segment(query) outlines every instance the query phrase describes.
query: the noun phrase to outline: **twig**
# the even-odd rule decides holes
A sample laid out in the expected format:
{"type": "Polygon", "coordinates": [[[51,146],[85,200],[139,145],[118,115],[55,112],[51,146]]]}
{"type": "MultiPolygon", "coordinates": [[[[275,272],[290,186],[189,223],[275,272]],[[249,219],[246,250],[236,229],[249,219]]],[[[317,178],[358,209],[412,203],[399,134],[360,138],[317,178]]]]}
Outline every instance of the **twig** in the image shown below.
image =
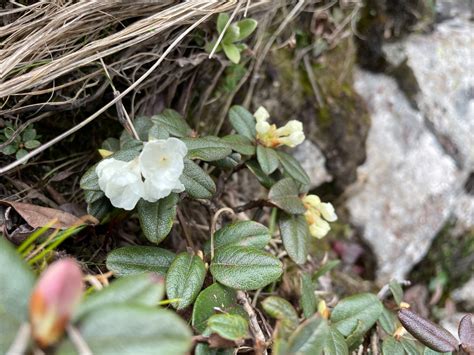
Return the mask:
{"type": "Polygon", "coordinates": [[[93,355],[93,354],[91,350],[78,330],[72,325],[68,325],[67,328],[67,332],[71,341],[75,347],[79,355],[93,355]]]}
{"type": "Polygon", "coordinates": [[[314,77],[314,74],[309,61],[308,55],[304,55],[303,58],[304,65],[314,94],[319,107],[322,108],[324,107],[324,103],[321,96],[317,83],[314,77]]]}
{"type": "Polygon", "coordinates": [[[235,207],[233,210],[234,210],[234,212],[238,213],[251,209],[259,207],[275,207],[268,200],[264,199],[257,199],[259,200],[254,200],[247,203],[243,205],[235,207]]]}
{"type": "Polygon", "coordinates": [[[6,353],[6,355],[14,355],[25,354],[29,343],[31,332],[31,327],[29,323],[25,321],[20,327],[14,340],[12,344],[6,353]]]}
{"type": "MultiPolygon", "coordinates": [[[[389,291],[389,284],[385,284],[378,293],[377,296],[380,300],[383,300],[387,295],[389,291]]],[[[411,284],[412,283],[408,280],[399,280],[401,281],[397,281],[403,286],[410,286],[411,284]]]]}
{"type": "Polygon", "coordinates": [[[178,207],[177,209],[177,216],[184,233],[188,246],[194,250],[195,250],[195,247],[189,232],[188,226],[186,221],[180,209],[178,207]]]}
{"type": "Polygon", "coordinates": [[[249,317],[250,324],[250,328],[252,332],[255,337],[255,353],[258,355],[267,354],[266,345],[266,340],[262,330],[261,329],[257,319],[257,316],[254,310],[246,293],[242,291],[237,291],[237,298],[242,305],[249,317]]]}
{"type": "Polygon", "coordinates": [[[211,59],[215,53],[217,49],[218,46],[222,40],[227,30],[235,16],[241,6],[241,2],[239,2],[234,10],[231,15],[228,21],[224,27],[224,28],[217,39],[217,40],[214,46],[209,55],[209,59],[211,59]]]}

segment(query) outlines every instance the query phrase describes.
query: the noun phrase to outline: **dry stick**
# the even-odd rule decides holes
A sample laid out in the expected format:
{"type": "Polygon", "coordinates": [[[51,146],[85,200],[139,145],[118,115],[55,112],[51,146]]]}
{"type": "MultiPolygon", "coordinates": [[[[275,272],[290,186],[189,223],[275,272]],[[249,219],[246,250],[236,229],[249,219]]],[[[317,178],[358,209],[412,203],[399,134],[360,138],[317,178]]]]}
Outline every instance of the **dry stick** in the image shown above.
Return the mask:
{"type": "MultiPolygon", "coordinates": [[[[117,108],[117,112],[119,113],[119,117],[121,117],[120,113],[121,114],[125,117],[125,121],[132,134],[136,140],[140,140],[139,136],[122,102],[122,100],[120,100],[116,102],[117,108]]],[[[104,69],[107,78],[108,78],[110,85],[113,89],[114,97],[116,97],[120,95],[120,93],[115,87],[113,83],[112,78],[109,73],[107,68],[103,60],[103,58],[100,58],[100,61],[104,69]]]]}
{"type": "Polygon", "coordinates": [[[29,343],[31,332],[31,328],[30,323],[26,322],[21,325],[15,338],[12,344],[6,353],[6,355],[12,355],[25,354],[29,343]]]}
{"type": "Polygon", "coordinates": [[[224,208],[219,209],[214,215],[211,222],[211,228],[210,232],[211,236],[211,260],[213,259],[214,255],[214,235],[216,231],[216,226],[219,218],[221,214],[225,213],[229,213],[232,215],[236,214],[235,213],[232,209],[228,207],[224,207],[224,208]]]}
{"type": "Polygon", "coordinates": [[[182,228],[188,245],[191,249],[195,250],[195,247],[190,234],[189,232],[188,225],[180,209],[178,207],[177,209],[177,216],[182,228]]]}
{"type": "Polygon", "coordinates": [[[22,164],[33,157],[39,154],[53,145],[79,130],[91,122],[110,107],[120,100],[135,88],[149,76],[161,63],[174,47],[176,47],[184,37],[203,22],[213,15],[213,13],[209,13],[194,23],[174,40],[152,67],[148,70],[135,82],[133,84],[95,113],[77,125],[48,142],[32,151],[23,157],[0,169],[0,175],[4,174],[14,168],[22,164]]]}
{"type": "Polygon", "coordinates": [[[324,107],[324,103],[316,81],[314,75],[313,71],[311,67],[310,61],[307,54],[306,56],[303,56],[303,60],[305,68],[306,71],[315,96],[316,102],[317,102],[319,107],[322,108],[324,107]]]}
{"type": "Polygon", "coordinates": [[[247,295],[244,291],[239,290],[237,293],[237,298],[242,305],[249,317],[250,325],[251,330],[255,337],[255,351],[257,355],[262,354],[267,354],[266,345],[266,340],[258,322],[256,313],[250,303],[250,301],[247,295]]]}
{"type": "Polygon", "coordinates": [[[67,328],[67,332],[71,341],[74,345],[79,355],[93,355],[92,351],[91,350],[86,342],[83,338],[79,331],[72,325],[68,325],[67,328]]]}

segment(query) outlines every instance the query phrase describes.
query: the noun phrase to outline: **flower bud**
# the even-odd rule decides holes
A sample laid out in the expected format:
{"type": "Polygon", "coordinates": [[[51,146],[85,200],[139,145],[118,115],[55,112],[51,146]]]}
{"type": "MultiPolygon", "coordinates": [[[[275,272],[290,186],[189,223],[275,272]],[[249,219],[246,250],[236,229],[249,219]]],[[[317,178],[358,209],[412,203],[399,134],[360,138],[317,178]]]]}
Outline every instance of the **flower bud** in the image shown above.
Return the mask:
{"type": "Polygon", "coordinates": [[[255,120],[256,118],[257,123],[260,122],[266,121],[270,116],[267,110],[262,106],[260,106],[254,114],[255,120]]]}
{"type": "Polygon", "coordinates": [[[82,274],[80,268],[74,260],[70,259],[63,259],[53,263],[44,271],[36,285],[31,297],[29,306],[31,327],[33,336],[39,346],[44,347],[50,346],[58,341],[62,335],[76,306],[79,302],[82,296],[83,288],[82,274]]]}

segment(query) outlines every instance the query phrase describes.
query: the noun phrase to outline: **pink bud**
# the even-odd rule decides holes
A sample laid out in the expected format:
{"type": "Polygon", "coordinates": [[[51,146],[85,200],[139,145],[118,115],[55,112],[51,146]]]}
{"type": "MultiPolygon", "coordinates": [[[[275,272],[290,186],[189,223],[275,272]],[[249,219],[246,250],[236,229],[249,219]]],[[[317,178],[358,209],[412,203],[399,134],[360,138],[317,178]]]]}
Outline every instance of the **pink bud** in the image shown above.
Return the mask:
{"type": "Polygon", "coordinates": [[[82,272],[77,263],[72,259],[63,259],[53,263],[44,271],[36,285],[30,300],[30,318],[33,336],[37,342],[42,347],[47,347],[57,342],[62,335],[76,306],[79,302],[81,298],[83,290],[82,272]]]}

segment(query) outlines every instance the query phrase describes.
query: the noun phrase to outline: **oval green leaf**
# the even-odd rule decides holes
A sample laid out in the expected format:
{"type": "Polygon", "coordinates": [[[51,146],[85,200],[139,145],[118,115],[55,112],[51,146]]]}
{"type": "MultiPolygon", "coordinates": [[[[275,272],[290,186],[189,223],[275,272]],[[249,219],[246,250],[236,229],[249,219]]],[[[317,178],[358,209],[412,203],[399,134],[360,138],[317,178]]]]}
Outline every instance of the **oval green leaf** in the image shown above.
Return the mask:
{"type": "Polygon", "coordinates": [[[222,142],[223,141],[228,144],[228,146],[232,148],[232,150],[233,150],[243,155],[254,155],[255,153],[256,147],[253,145],[251,140],[242,135],[239,135],[235,134],[233,135],[229,135],[222,138],[222,142]]]}
{"type": "Polygon", "coordinates": [[[177,204],[179,199],[179,195],[173,193],[168,196],[155,202],[150,202],[140,199],[137,206],[137,210],[140,223],[143,233],[148,240],[154,243],[158,244],[168,235],[172,228],[176,215],[177,204]]]}
{"type": "Polygon", "coordinates": [[[192,304],[202,287],[206,273],[206,268],[202,259],[195,255],[192,255],[186,252],[184,252],[177,255],[170,266],[166,278],[166,291],[169,299],[177,299],[177,301],[172,303],[172,306],[178,310],[184,309],[185,308],[192,304]]]}
{"type": "Polygon", "coordinates": [[[225,158],[231,154],[232,150],[227,143],[223,142],[220,138],[212,136],[208,136],[200,138],[182,138],[188,149],[187,158],[190,159],[199,159],[205,161],[214,161],[225,158]]]}
{"type": "Polygon", "coordinates": [[[292,260],[298,264],[304,264],[307,260],[310,238],[308,226],[304,215],[293,215],[285,213],[281,213],[279,217],[279,226],[282,239],[285,249],[292,260]]]}
{"type": "Polygon", "coordinates": [[[261,288],[278,279],[282,273],[282,263],[275,257],[270,254],[254,248],[237,246],[229,246],[219,250],[215,255],[210,266],[210,270],[213,276],[221,283],[234,289],[249,290],[253,290],[261,288]]]}
{"type": "Polygon", "coordinates": [[[299,162],[295,158],[289,154],[281,151],[277,151],[278,157],[285,174],[299,182],[304,185],[309,185],[311,181],[310,182],[310,178],[299,162]]]}
{"type": "Polygon", "coordinates": [[[246,337],[248,333],[248,323],[246,319],[239,315],[231,314],[215,314],[208,319],[208,327],[212,333],[216,333],[222,337],[229,340],[236,341],[242,339],[246,337]]]}
{"type": "Polygon", "coordinates": [[[272,186],[269,192],[268,196],[270,200],[273,204],[281,209],[286,212],[292,214],[303,214],[306,210],[303,203],[297,194],[299,193],[298,188],[294,180],[290,178],[286,178],[279,181],[272,186]]]}
{"type": "Polygon", "coordinates": [[[188,159],[184,159],[184,168],[182,176],[180,178],[181,183],[185,186],[185,190],[192,198],[199,199],[209,199],[213,196],[216,191],[216,186],[214,182],[208,174],[195,163],[188,159]]]}
{"type": "Polygon", "coordinates": [[[151,117],[152,122],[164,129],[171,135],[177,137],[185,137],[191,134],[192,130],[187,123],[180,113],[174,110],[170,109],[165,109],[159,114],[151,117]]]}
{"type": "Polygon", "coordinates": [[[279,165],[279,161],[278,156],[275,150],[271,148],[265,147],[261,145],[257,145],[256,151],[257,155],[257,159],[263,172],[268,175],[272,173],[277,169],[279,165]]]}
{"type": "Polygon", "coordinates": [[[253,141],[256,136],[256,131],[255,124],[256,126],[256,121],[253,115],[246,109],[242,106],[236,105],[229,110],[229,119],[231,124],[236,131],[241,135],[253,141]]]}

